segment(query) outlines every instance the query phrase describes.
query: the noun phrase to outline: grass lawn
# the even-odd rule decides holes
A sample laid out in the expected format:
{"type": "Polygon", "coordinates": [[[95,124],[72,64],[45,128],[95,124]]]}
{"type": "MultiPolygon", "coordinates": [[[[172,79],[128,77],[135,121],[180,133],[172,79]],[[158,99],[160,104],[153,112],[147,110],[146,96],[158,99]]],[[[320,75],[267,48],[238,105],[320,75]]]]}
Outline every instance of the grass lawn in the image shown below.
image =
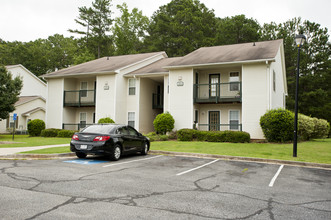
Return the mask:
{"type": "Polygon", "coordinates": [[[331,164],[331,139],[317,139],[312,141],[298,143],[297,158],[293,158],[293,144],[259,143],[221,143],[199,142],[180,142],[176,141],[158,142],[152,142],[151,149],[154,150],[197,153],[210,154],[234,156],[260,158],[273,159],[297,161],[319,163],[324,163],[331,164]]]}
{"type": "Polygon", "coordinates": [[[43,149],[37,150],[32,151],[20,152],[20,154],[54,154],[67,153],[71,153],[69,143],[67,147],[55,147],[43,149]]]}
{"type": "MultiPolygon", "coordinates": [[[[331,164],[331,139],[318,139],[311,141],[298,143],[297,158],[293,158],[293,144],[255,143],[221,143],[199,142],[184,142],[176,141],[154,142],[151,143],[151,150],[198,153],[234,156],[250,157],[259,158],[274,159],[307,162],[331,164]]],[[[57,153],[66,153],[70,152],[69,147],[56,147],[37,151],[25,152],[26,153],[36,153],[40,154],[57,153]]]]}
{"type": "Polygon", "coordinates": [[[0,135],[0,142],[15,142],[19,142],[20,143],[4,144],[0,144],[0,148],[22,147],[40,146],[47,145],[65,144],[69,145],[71,138],[66,138],[40,137],[30,137],[27,135],[15,135],[14,140],[14,141],[12,139],[12,135],[0,135]]]}

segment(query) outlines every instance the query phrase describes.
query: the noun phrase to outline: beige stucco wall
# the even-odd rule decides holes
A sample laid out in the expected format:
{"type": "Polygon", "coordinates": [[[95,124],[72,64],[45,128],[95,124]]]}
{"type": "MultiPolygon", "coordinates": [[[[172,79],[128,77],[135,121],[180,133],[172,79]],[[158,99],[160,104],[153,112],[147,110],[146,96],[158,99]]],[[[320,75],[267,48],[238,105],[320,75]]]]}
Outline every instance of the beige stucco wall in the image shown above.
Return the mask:
{"type": "Polygon", "coordinates": [[[170,70],[169,77],[170,88],[169,95],[169,111],[175,119],[175,131],[183,128],[192,128],[193,126],[193,83],[193,79],[194,74],[193,73],[193,69],[185,69],[183,70],[170,70]],[[183,86],[177,86],[177,84],[180,80],[184,83],[183,86]],[[180,76],[183,79],[179,80],[180,76]]]}
{"type": "Polygon", "coordinates": [[[269,102],[269,92],[270,80],[268,76],[269,72],[266,63],[262,63],[258,64],[250,64],[243,65],[242,70],[242,117],[243,131],[250,133],[252,139],[263,139],[264,137],[263,133],[259,124],[260,117],[268,110],[269,102]]]}
{"type": "Polygon", "coordinates": [[[12,73],[13,78],[17,76],[18,76],[22,77],[23,81],[23,87],[21,90],[20,96],[40,96],[46,99],[47,95],[46,94],[47,88],[46,84],[32,73],[20,65],[16,65],[14,66],[9,66],[7,67],[8,71],[12,73]]]}
{"type": "Polygon", "coordinates": [[[57,128],[61,129],[62,128],[63,118],[63,104],[64,84],[64,79],[62,78],[59,79],[55,78],[53,79],[49,79],[48,82],[48,100],[49,100],[46,105],[46,128],[57,128]]]}
{"type": "Polygon", "coordinates": [[[117,121],[115,117],[115,106],[116,108],[115,101],[115,75],[101,75],[96,77],[97,82],[96,95],[96,105],[95,109],[96,115],[96,122],[101,118],[108,117],[112,118],[116,123],[117,121]]]}
{"type": "Polygon", "coordinates": [[[161,85],[160,84],[150,79],[146,78],[140,78],[140,90],[139,111],[139,126],[138,130],[143,133],[147,133],[153,131],[154,131],[153,121],[158,114],[162,113],[162,109],[152,109],[152,95],[153,93],[157,93],[157,85],[161,85]]]}

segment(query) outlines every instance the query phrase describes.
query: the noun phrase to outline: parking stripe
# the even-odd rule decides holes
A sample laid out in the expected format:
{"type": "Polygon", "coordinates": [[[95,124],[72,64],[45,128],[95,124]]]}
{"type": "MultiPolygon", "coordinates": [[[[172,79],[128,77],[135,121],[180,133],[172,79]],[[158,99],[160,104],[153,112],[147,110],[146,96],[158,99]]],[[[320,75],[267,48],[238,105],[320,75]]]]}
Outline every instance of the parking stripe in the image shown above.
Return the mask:
{"type": "Polygon", "coordinates": [[[103,167],[107,167],[119,165],[130,163],[140,161],[154,159],[160,157],[164,156],[163,155],[159,155],[159,156],[152,157],[141,159],[129,161],[120,163],[111,164],[103,166],[103,167]]]}
{"type": "Polygon", "coordinates": [[[284,166],[285,165],[281,165],[276,173],[272,179],[269,185],[269,187],[273,187],[275,181],[280,173],[284,166]]]}
{"type": "Polygon", "coordinates": [[[201,168],[209,165],[218,161],[220,159],[217,159],[208,163],[192,169],[186,171],[176,174],[178,176],[185,174],[190,172],[201,168]]]}

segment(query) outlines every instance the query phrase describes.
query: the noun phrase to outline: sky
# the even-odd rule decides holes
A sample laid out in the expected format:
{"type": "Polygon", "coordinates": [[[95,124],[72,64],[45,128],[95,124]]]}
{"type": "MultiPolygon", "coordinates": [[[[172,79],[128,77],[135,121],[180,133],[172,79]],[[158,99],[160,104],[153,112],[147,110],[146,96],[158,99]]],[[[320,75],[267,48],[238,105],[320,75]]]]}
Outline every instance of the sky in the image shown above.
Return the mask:
{"type": "MultiPolygon", "coordinates": [[[[79,16],[78,7],[86,6],[90,7],[93,0],[0,0],[0,39],[7,41],[20,41],[24,42],[33,41],[39,38],[45,39],[55,34],[61,34],[68,38],[70,36],[79,37],[67,31],[69,29],[82,29],[74,20],[79,16]]],[[[281,23],[296,17],[300,17],[304,20],[308,20],[319,24],[323,27],[328,28],[330,36],[331,26],[331,17],[330,12],[331,4],[330,0],[266,0],[200,0],[200,2],[205,4],[208,9],[213,9],[216,16],[222,18],[243,14],[248,18],[256,19],[261,24],[273,22],[281,23]]],[[[161,6],[170,2],[172,0],[111,0],[112,4],[113,18],[120,15],[115,6],[126,2],[130,10],[136,7],[143,12],[143,15],[151,17],[156,10],[161,6]]]]}

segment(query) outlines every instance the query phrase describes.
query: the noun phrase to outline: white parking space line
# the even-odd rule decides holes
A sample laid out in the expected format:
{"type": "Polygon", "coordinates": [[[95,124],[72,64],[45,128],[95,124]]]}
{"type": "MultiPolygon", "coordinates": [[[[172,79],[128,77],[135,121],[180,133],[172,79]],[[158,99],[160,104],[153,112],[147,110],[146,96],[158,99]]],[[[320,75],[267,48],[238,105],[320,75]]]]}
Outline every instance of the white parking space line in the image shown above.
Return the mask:
{"type": "Polygon", "coordinates": [[[218,161],[220,159],[217,159],[215,160],[200,166],[186,171],[176,174],[178,176],[185,174],[190,172],[201,168],[209,165],[218,161]]]}
{"type": "Polygon", "coordinates": [[[159,155],[159,156],[152,157],[141,159],[129,161],[124,162],[120,163],[111,164],[103,166],[103,167],[107,167],[120,165],[139,161],[154,159],[157,158],[164,156],[163,155],[159,155]]]}
{"type": "Polygon", "coordinates": [[[272,179],[269,185],[269,187],[273,187],[275,181],[280,173],[284,166],[285,165],[281,165],[276,173],[272,179]]]}

